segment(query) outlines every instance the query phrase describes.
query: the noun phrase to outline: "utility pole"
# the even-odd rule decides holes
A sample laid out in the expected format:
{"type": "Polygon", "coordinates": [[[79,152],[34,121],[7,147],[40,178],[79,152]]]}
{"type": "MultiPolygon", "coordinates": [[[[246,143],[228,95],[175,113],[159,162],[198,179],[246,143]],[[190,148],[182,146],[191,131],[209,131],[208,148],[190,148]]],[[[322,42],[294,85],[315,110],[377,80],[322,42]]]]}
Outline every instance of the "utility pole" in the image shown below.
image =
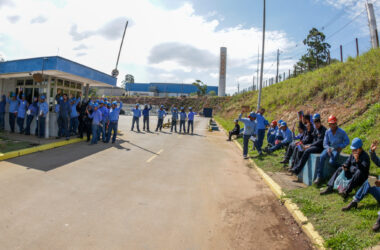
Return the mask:
{"type": "Polygon", "coordinates": [[[343,62],[343,48],[341,44],[340,46],[340,52],[341,62],[343,62]]]}
{"type": "Polygon", "coordinates": [[[239,94],[240,92],[240,88],[239,81],[237,85],[238,91],[239,94]]]}
{"type": "Polygon", "coordinates": [[[112,76],[116,78],[119,75],[118,66],[120,55],[122,48],[124,40],[125,35],[128,25],[128,21],[127,21],[125,26],[121,42],[119,51],[116,64],[115,69],[111,72],[112,76]]]}
{"type": "Polygon", "coordinates": [[[368,18],[370,32],[372,48],[374,48],[374,49],[379,47],[378,34],[377,26],[376,22],[376,18],[374,12],[373,4],[372,3],[368,3],[368,1],[367,0],[366,6],[368,18]]]}
{"type": "Polygon", "coordinates": [[[256,90],[255,89],[255,78],[253,74],[253,80],[252,91],[256,90]]]}
{"type": "Polygon", "coordinates": [[[276,83],[280,82],[279,81],[279,61],[280,51],[278,48],[277,53],[277,68],[276,79],[276,83]]]}
{"type": "Polygon", "coordinates": [[[258,86],[259,82],[259,68],[260,58],[260,54],[259,50],[260,48],[258,43],[258,47],[257,62],[257,72],[256,77],[257,75],[257,82],[256,80],[258,86]]]}
{"type": "Polygon", "coordinates": [[[266,0],[263,0],[263,29],[262,48],[261,61],[260,78],[259,93],[258,100],[258,104],[257,109],[259,110],[261,106],[261,95],[262,89],[263,75],[264,61],[265,43],[265,34],[266,16],[266,0]]]}
{"type": "Polygon", "coordinates": [[[357,57],[359,57],[359,47],[358,38],[356,38],[356,47],[357,57]]]}

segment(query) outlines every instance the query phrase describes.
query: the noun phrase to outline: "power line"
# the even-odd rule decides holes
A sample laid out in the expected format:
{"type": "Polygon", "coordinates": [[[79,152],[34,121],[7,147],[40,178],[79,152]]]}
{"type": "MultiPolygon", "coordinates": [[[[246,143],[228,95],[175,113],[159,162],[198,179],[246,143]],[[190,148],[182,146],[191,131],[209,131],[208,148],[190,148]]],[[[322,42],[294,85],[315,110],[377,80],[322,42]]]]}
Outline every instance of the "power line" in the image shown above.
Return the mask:
{"type": "Polygon", "coordinates": [[[366,10],[364,10],[360,13],[347,23],[335,32],[330,35],[326,38],[327,39],[325,40],[330,39],[340,32],[352,23],[357,19],[364,13],[365,13],[366,10]]]}

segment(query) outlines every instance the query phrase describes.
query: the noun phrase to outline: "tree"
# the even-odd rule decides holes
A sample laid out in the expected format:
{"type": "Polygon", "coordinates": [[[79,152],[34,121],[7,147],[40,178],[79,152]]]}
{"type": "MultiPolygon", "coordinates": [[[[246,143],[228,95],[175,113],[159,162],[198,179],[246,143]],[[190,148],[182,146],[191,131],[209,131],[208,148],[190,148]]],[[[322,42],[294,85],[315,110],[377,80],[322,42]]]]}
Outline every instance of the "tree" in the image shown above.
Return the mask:
{"type": "Polygon", "coordinates": [[[122,83],[121,87],[125,89],[126,88],[126,84],[128,83],[132,83],[136,82],[134,80],[134,76],[130,74],[126,74],[128,75],[125,75],[125,78],[122,82],[122,83]]]}
{"type": "Polygon", "coordinates": [[[212,96],[216,96],[216,92],[213,90],[209,92],[208,95],[212,96]]]}
{"type": "Polygon", "coordinates": [[[320,32],[317,28],[312,28],[309,32],[308,36],[303,42],[308,48],[306,54],[302,56],[299,62],[295,65],[298,71],[312,70],[316,69],[320,67],[328,64],[328,60],[329,50],[331,48],[330,44],[324,42],[326,38],[323,32],[320,32]]]}
{"type": "Polygon", "coordinates": [[[95,88],[91,87],[89,90],[88,96],[89,95],[90,97],[94,97],[97,96],[97,88],[95,88]]]}
{"type": "Polygon", "coordinates": [[[205,84],[200,80],[196,80],[192,85],[196,86],[198,88],[197,93],[198,96],[202,96],[206,95],[207,91],[207,85],[205,84]]]}

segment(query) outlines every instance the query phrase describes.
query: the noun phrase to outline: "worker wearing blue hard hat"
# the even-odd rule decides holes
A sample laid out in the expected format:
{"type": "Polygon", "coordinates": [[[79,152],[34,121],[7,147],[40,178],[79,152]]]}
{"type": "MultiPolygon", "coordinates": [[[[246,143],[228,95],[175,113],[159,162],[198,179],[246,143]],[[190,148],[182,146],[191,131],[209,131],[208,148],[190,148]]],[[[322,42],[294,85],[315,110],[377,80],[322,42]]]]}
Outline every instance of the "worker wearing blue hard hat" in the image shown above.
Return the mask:
{"type": "Polygon", "coordinates": [[[256,125],[257,127],[256,118],[256,114],[253,112],[250,113],[248,117],[249,118],[243,118],[244,110],[243,110],[239,116],[238,119],[238,121],[244,123],[243,140],[243,157],[246,159],[248,159],[248,148],[249,140],[251,137],[252,136],[256,136],[256,125]]]}
{"type": "Polygon", "coordinates": [[[134,129],[134,126],[136,123],[137,131],[140,132],[139,125],[139,120],[141,116],[142,113],[140,109],[139,108],[139,103],[136,103],[135,107],[131,110],[133,114],[132,123],[131,131],[135,130],[134,129]]]}
{"type": "Polygon", "coordinates": [[[46,117],[49,111],[48,103],[44,100],[47,98],[43,95],[41,96],[40,97],[40,101],[38,104],[38,110],[39,108],[38,117],[38,128],[37,126],[38,137],[43,138],[45,134],[45,125],[46,117]]]}
{"type": "Polygon", "coordinates": [[[104,100],[100,100],[100,102],[99,109],[102,114],[102,119],[99,127],[98,134],[98,140],[101,140],[105,143],[107,139],[107,135],[106,135],[108,128],[107,130],[108,122],[109,110],[106,105],[104,100]]]}
{"type": "Polygon", "coordinates": [[[194,128],[194,118],[196,113],[194,112],[193,111],[192,107],[189,107],[189,112],[187,116],[188,118],[188,123],[187,132],[189,135],[190,131],[190,126],[191,128],[191,134],[193,134],[194,128]]]}
{"type": "Polygon", "coordinates": [[[98,140],[98,131],[99,131],[102,124],[102,113],[99,109],[99,104],[95,103],[93,107],[93,112],[91,113],[87,110],[88,117],[89,116],[92,120],[92,126],[91,124],[92,130],[92,139],[90,145],[92,145],[97,144],[98,140]]]}
{"type": "Polygon", "coordinates": [[[122,103],[123,102],[119,101],[119,107],[117,107],[118,102],[114,101],[113,100],[112,105],[109,114],[109,125],[108,129],[107,138],[106,142],[108,143],[109,142],[111,138],[111,133],[112,135],[112,143],[115,143],[117,134],[119,117],[120,111],[122,108],[122,103]]]}
{"type": "Polygon", "coordinates": [[[279,135],[276,139],[275,141],[275,145],[269,148],[265,149],[265,152],[269,154],[275,151],[287,146],[291,143],[293,142],[293,135],[289,128],[288,127],[286,122],[284,121],[282,121],[279,127],[280,134],[279,135]]]}
{"type": "Polygon", "coordinates": [[[264,108],[260,108],[256,113],[256,124],[257,122],[256,131],[257,138],[255,141],[255,145],[254,145],[257,150],[259,155],[262,155],[262,148],[265,136],[266,127],[269,126],[269,122],[265,119],[264,114],[265,114],[265,110],[264,108]]]}
{"type": "Polygon", "coordinates": [[[156,133],[158,130],[162,131],[163,122],[164,118],[166,115],[167,114],[165,110],[164,109],[164,105],[161,105],[159,110],[157,112],[158,120],[156,129],[156,133]]]}
{"type": "Polygon", "coordinates": [[[150,132],[149,126],[149,122],[150,112],[152,110],[152,106],[147,104],[145,104],[144,107],[143,111],[142,109],[143,121],[143,130],[149,132],[150,132]]]}
{"type": "Polygon", "coordinates": [[[171,126],[171,130],[169,131],[173,132],[173,127],[176,134],[177,132],[177,122],[179,115],[178,110],[173,104],[173,107],[171,109],[172,121],[171,126]]]}
{"type": "Polygon", "coordinates": [[[64,137],[66,137],[66,140],[69,140],[70,136],[69,123],[70,119],[71,107],[70,102],[66,93],[62,93],[61,89],[57,91],[56,100],[59,105],[59,112],[58,116],[59,124],[59,132],[57,138],[64,137]]]}
{"type": "Polygon", "coordinates": [[[18,95],[17,98],[17,99],[19,103],[18,105],[17,116],[17,124],[19,129],[19,133],[21,134],[24,133],[24,125],[27,108],[29,104],[25,98],[25,94],[23,92],[20,99],[18,95]]]}
{"type": "Polygon", "coordinates": [[[359,187],[368,179],[370,166],[370,158],[368,154],[362,149],[363,143],[360,138],[356,138],[352,140],[350,148],[351,150],[351,154],[344,164],[338,168],[328,182],[328,186],[325,190],[321,192],[321,195],[329,194],[329,193],[333,192],[334,185],[337,179],[344,179],[349,180],[347,187],[344,185],[338,186],[338,190],[342,196],[346,198],[354,188],[359,187]],[[344,174],[341,173],[344,171],[344,174]]]}
{"type": "Polygon", "coordinates": [[[73,135],[77,135],[77,131],[79,123],[78,116],[79,118],[79,114],[77,111],[77,106],[81,100],[81,95],[80,93],[80,97],[76,99],[74,96],[71,100],[70,107],[71,105],[70,120],[70,134],[73,135]]]}

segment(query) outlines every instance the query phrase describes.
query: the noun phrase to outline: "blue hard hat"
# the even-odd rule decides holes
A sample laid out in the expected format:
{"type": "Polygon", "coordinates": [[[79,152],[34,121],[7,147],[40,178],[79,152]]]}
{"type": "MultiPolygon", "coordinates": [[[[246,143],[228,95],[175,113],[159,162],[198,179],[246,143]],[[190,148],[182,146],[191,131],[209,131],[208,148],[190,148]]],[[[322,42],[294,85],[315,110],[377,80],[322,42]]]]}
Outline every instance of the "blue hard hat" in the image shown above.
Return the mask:
{"type": "Polygon", "coordinates": [[[177,108],[175,107],[174,106],[173,110],[177,111],[177,108]]]}
{"type": "Polygon", "coordinates": [[[102,100],[99,101],[100,104],[104,104],[104,101],[102,100]]]}
{"type": "Polygon", "coordinates": [[[97,103],[96,103],[92,106],[97,107],[100,105],[97,103]]]}
{"type": "Polygon", "coordinates": [[[279,120],[278,123],[280,126],[282,122],[285,122],[283,120],[279,120]]]}
{"type": "Polygon", "coordinates": [[[282,127],[286,127],[287,125],[287,123],[283,121],[282,121],[280,125],[280,129],[282,127]]]}
{"type": "Polygon", "coordinates": [[[115,101],[112,102],[113,105],[117,105],[117,102],[115,101]]]}
{"type": "Polygon", "coordinates": [[[363,143],[361,139],[359,138],[355,138],[352,140],[351,147],[349,147],[353,150],[361,148],[363,145],[363,143]]]}
{"type": "Polygon", "coordinates": [[[138,104],[137,102],[135,106],[139,106],[139,102],[138,104]]]}
{"type": "Polygon", "coordinates": [[[317,113],[313,115],[313,120],[320,119],[321,119],[321,118],[320,114],[317,113]]]}
{"type": "Polygon", "coordinates": [[[185,108],[183,107],[179,108],[182,110],[185,108]]]}
{"type": "Polygon", "coordinates": [[[249,115],[250,118],[256,118],[257,117],[256,114],[257,113],[251,112],[249,115]]]}
{"type": "Polygon", "coordinates": [[[105,103],[108,105],[106,106],[111,106],[111,103],[109,102],[105,103]]]}
{"type": "Polygon", "coordinates": [[[164,105],[159,106],[162,108],[164,108],[164,105]]]}
{"type": "Polygon", "coordinates": [[[11,93],[11,97],[15,97],[17,95],[15,93],[11,93]]]}
{"type": "Polygon", "coordinates": [[[20,95],[23,97],[25,97],[25,94],[20,95]]]}
{"type": "Polygon", "coordinates": [[[192,107],[189,107],[189,110],[192,110],[192,107]]]}
{"type": "Polygon", "coordinates": [[[104,101],[107,101],[109,99],[105,98],[104,97],[104,101]]]}
{"type": "Polygon", "coordinates": [[[43,100],[45,100],[45,96],[43,94],[40,98],[43,100]]]}
{"type": "Polygon", "coordinates": [[[63,97],[62,96],[58,99],[63,100],[63,97]]]}
{"type": "Polygon", "coordinates": [[[76,100],[76,98],[74,97],[70,100],[73,102],[77,101],[76,100]]]}

